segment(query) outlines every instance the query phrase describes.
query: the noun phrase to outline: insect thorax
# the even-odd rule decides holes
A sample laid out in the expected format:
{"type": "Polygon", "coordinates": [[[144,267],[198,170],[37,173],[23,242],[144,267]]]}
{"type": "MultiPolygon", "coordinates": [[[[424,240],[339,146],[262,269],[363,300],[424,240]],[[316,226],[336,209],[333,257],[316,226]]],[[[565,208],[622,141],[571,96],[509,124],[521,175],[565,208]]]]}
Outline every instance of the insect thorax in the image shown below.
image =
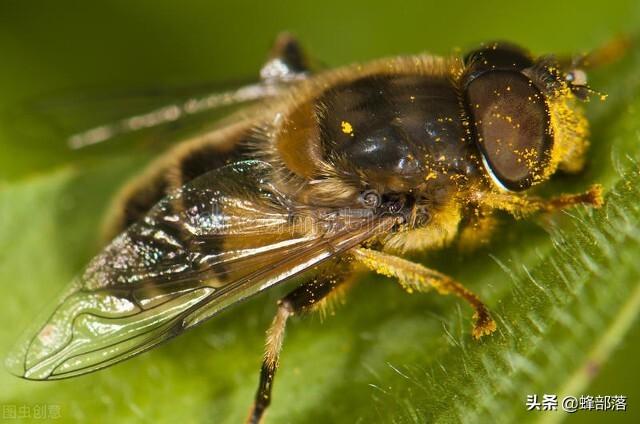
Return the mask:
{"type": "Polygon", "coordinates": [[[299,177],[309,190],[303,190],[311,203],[349,205],[365,190],[374,190],[383,195],[393,193],[410,193],[420,196],[433,196],[453,185],[459,185],[480,177],[481,163],[468,129],[468,125],[455,82],[448,74],[423,75],[419,74],[383,74],[367,76],[335,85],[314,97],[312,101],[299,105],[284,119],[276,140],[279,156],[294,178],[299,177]]]}

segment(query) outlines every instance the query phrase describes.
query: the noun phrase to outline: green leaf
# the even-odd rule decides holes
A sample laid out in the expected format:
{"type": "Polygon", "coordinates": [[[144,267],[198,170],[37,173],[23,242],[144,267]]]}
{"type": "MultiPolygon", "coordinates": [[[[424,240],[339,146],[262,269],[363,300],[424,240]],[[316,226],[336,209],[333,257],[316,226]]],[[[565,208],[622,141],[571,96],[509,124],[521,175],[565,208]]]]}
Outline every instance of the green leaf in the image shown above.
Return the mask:
{"type": "MultiPolygon", "coordinates": [[[[374,276],[365,277],[348,296],[347,304],[323,322],[313,316],[294,319],[289,328],[267,422],[394,422],[398,423],[556,421],[567,417],[563,412],[526,412],[526,394],[591,395],[627,394],[630,405],[628,414],[608,413],[607,419],[637,421],[638,371],[633,362],[640,353],[640,343],[629,337],[640,308],[640,172],[640,49],[636,46],[620,64],[596,71],[593,86],[609,94],[607,102],[594,101],[588,107],[593,130],[590,168],[580,176],[560,178],[551,184],[553,191],[579,191],[596,181],[606,185],[606,205],[597,211],[578,208],[544,220],[514,222],[506,216],[493,244],[468,256],[451,249],[421,258],[426,264],[456,277],[481,295],[497,319],[499,331],[477,343],[470,336],[470,310],[454,299],[435,295],[406,295],[395,282],[374,276]],[[614,357],[618,363],[606,363],[623,340],[627,344],[614,357]]],[[[99,373],[64,381],[41,383],[24,381],[0,372],[0,405],[27,406],[34,423],[36,407],[60,406],[60,422],[194,422],[235,423],[243,421],[256,388],[264,335],[279,297],[287,291],[285,286],[231,309],[206,324],[153,351],[99,373]]],[[[99,249],[97,237],[102,215],[113,192],[148,159],[149,153],[120,145],[93,153],[68,154],[61,140],[43,137],[25,143],[0,126],[0,287],[1,316],[6,329],[0,335],[0,354],[4,354],[20,332],[99,249]]],[[[612,35],[608,23],[619,29],[638,20],[640,12],[625,2],[611,2],[604,11],[598,2],[577,5],[543,1],[531,10],[508,9],[509,1],[493,5],[505,14],[500,21],[483,5],[469,6],[466,14],[449,4],[410,16],[382,8],[328,2],[321,11],[308,11],[302,6],[251,5],[242,16],[278,16],[277,22],[249,28],[237,41],[244,61],[238,72],[254,69],[268,44],[254,45],[279,29],[297,29],[335,63],[430,47],[445,52],[453,45],[468,45],[480,39],[513,38],[535,48],[561,51],[594,45],[612,35]],[[335,51],[336,34],[354,34],[353,52],[335,51]],[[584,44],[571,44],[561,33],[585,38],[584,44]],[[537,24],[535,28],[520,24],[523,17],[537,24]],[[305,21],[323,23],[305,30],[305,21]],[[423,26],[418,38],[409,31],[423,26]],[[451,35],[450,26],[464,30],[451,35]]],[[[213,38],[214,33],[189,35],[202,9],[178,11],[153,3],[153,7],[113,6],[110,17],[124,18],[123,28],[137,28],[139,18],[155,23],[146,30],[160,38],[171,23],[190,45],[203,35],[213,38]]],[[[6,33],[0,33],[0,51],[19,52],[37,65],[39,54],[56,63],[57,56],[42,50],[36,24],[51,18],[34,16],[33,32],[18,32],[20,10],[0,14],[6,33]],[[19,43],[12,33],[26,36],[19,43]]],[[[39,79],[10,62],[0,73],[1,91],[18,103],[35,90],[11,88],[8,79],[26,86],[39,79]]],[[[106,63],[82,41],[67,48],[60,43],[57,53],[69,61],[84,52],[96,62],[84,71],[101,73],[106,63]]],[[[199,62],[201,50],[180,59],[201,72],[222,78],[217,61],[199,62]]],[[[133,53],[119,64],[135,74],[126,84],[144,80],[156,62],[136,68],[138,56],[133,53]]],[[[55,73],[53,66],[42,87],[64,88],[73,74],[55,73]]],[[[208,7],[209,16],[231,16],[241,10],[228,5],[208,7]]],[[[157,48],[164,58],[165,49],[182,45],[179,37],[157,48]]],[[[595,420],[603,416],[581,411],[572,419],[595,420]]],[[[51,12],[69,24],[77,20],[51,12]]],[[[95,42],[108,49],[107,36],[95,42]]],[[[220,22],[222,28],[232,32],[233,24],[220,22]]],[[[66,70],[83,65],[77,58],[66,70]]],[[[121,43],[107,51],[116,56],[121,43]]],[[[79,23],[87,31],[96,23],[79,23]]],[[[232,55],[232,46],[217,52],[232,55]]],[[[81,18],[93,12],[74,11],[81,18]]],[[[179,47],[174,54],[186,55],[179,47]]]]}

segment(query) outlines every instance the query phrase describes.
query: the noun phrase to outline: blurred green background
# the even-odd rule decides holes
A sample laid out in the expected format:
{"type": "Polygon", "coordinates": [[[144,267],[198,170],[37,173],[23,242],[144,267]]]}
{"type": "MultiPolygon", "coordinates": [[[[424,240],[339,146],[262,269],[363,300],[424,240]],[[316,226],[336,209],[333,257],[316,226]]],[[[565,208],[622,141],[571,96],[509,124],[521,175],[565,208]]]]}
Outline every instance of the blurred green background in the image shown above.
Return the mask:
{"type": "MultiPolygon", "coordinates": [[[[42,2],[5,0],[0,3],[0,323],[0,354],[4,355],[18,335],[98,249],[98,229],[104,209],[116,189],[167,144],[153,142],[166,134],[153,132],[91,148],[71,152],[65,142],[68,130],[137,112],[192,91],[184,87],[207,87],[254,79],[277,32],[295,32],[313,56],[330,67],[391,55],[424,52],[447,54],[458,48],[465,50],[487,40],[505,39],[520,43],[535,52],[584,53],[621,33],[636,34],[640,23],[640,2],[629,0],[562,2],[468,1],[342,2],[179,1],[42,2]]],[[[491,246],[467,257],[451,250],[425,258],[426,262],[468,283],[499,312],[502,325],[516,328],[479,345],[469,339],[469,311],[452,300],[430,296],[406,296],[395,284],[371,277],[353,291],[346,306],[322,324],[315,318],[295,320],[290,327],[267,423],[332,422],[465,422],[557,421],[566,414],[525,413],[526,394],[559,393],[562,388],[578,387],[577,395],[628,395],[628,413],[576,413],[569,422],[638,422],[640,333],[632,303],[626,302],[639,281],[637,270],[614,265],[602,255],[593,255],[594,267],[574,276],[567,291],[555,291],[560,282],[545,273],[545,261],[563,241],[559,230],[572,236],[580,219],[598,228],[608,217],[581,211],[581,218],[558,220],[550,237],[544,224],[504,220],[500,236],[491,246]],[[591,385],[570,385],[591,353],[615,347],[612,357],[598,368],[591,385]],[[530,269],[554,293],[548,305],[521,273],[530,269]],[[517,327],[537,326],[542,329],[531,336],[517,327]],[[500,265],[516,272],[517,287],[500,265]],[[559,328],[563,316],[574,324],[559,328]]],[[[256,387],[263,335],[283,287],[252,300],[152,352],[99,373],[67,381],[44,383],[22,381],[4,372],[0,372],[0,405],[28,405],[33,416],[36,405],[60,405],[60,422],[242,422],[256,387]]],[[[589,181],[603,181],[608,188],[624,186],[614,158],[636,157],[639,125],[636,113],[639,69],[635,46],[628,60],[595,73],[596,86],[610,92],[609,103],[588,105],[594,124],[594,151],[589,171],[581,178],[565,179],[556,186],[580,190],[589,181]]],[[[629,239],[613,240],[610,246],[631,264],[639,257],[634,220],[629,220],[629,239]]],[[[632,219],[635,191],[619,196],[632,219]]]]}

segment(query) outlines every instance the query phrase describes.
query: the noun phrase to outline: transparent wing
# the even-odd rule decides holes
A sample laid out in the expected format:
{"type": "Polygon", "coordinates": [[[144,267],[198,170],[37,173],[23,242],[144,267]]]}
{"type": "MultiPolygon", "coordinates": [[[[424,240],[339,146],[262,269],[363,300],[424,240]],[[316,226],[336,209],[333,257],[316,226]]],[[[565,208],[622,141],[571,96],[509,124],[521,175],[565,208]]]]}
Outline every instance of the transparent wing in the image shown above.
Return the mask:
{"type": "Polygon", "coordinates": [[[135,355],[205,320],[226,307],[276,284],[360,243],[376,234],[389,230],[393,224],[392,218],[376,218],[370,211],[310,210],[294,203],[269,183],[270,166],[261,161],[246,161],[226,166],[196,179],[156,205],[145,218],[120,235],[100,254],[91,261],[81,276],[74,281],[45,322],[34,329],[6,360],[9,369],[21,377],[40,380],[65,378],[97,370],[135,355]]]}
{"type": "Polygon", "coordinates": [[[172,139],[200,131],[200,126],[210,130],[207,124],[232,107],[261,101],[281,93],[292,82],[272,84],[261,82],[242,84],[205,84],[200,86],[139,90],[88,90],[81,94],[50,95],[41,99],[35,99],[24,105],[11,110],[2,111],[3,126],[14,131],[16,136],[46,140],[66,140],[69,147],[76,149],[100,143],[126,135],[152,129],[155,143],[160,139],[172,139]]]}
{"type": "Polygon", "coordinates": [[[273,84],[257,83],[244,86],[236,89],[223,92],[212,92],[202,96],[183,99],[127,117],[101,123],[101,124],[70,135],[67,140],[70,147],[76,149],[103,142],[121,135],[173,123],[177,123],[190,117],[223,108],[247,103],[272,97],[281,92],[283,86],[273,84]]]}

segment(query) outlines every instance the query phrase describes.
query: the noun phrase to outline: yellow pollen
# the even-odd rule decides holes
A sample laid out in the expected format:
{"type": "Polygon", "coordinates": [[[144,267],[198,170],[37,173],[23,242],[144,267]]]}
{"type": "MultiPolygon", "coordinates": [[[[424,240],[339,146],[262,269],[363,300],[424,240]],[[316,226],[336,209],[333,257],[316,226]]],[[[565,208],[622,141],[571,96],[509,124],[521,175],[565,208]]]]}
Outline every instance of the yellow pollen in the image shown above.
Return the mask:
{"type": "Polygon", "coordinates": [[[341,129],[343,133],[352,135],[353,133],[353,129],[352,124],[346,121],[342,121],[341,124],[341,129]]]}

